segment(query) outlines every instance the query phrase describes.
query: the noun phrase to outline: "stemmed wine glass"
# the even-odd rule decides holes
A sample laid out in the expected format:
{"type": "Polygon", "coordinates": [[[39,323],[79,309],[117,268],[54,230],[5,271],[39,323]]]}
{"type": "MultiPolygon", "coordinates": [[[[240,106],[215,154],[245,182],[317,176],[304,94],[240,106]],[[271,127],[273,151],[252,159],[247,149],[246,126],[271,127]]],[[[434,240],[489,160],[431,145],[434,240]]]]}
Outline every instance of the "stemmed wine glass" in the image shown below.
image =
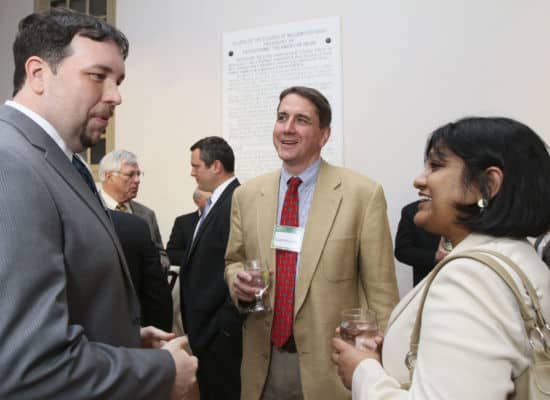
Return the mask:
{"type": "Polygon", "coordinates": [[[248,312],[264,312],[272,310],[268,305],[264,304],[263,297],[270,285],[270,278],[269,269],[263,265],[258,259],[247,260],[244,266],[244,270],[252,276],[251,285],[256,287],[259,289],[255,294],[255,302],[249,307],[248,312]]]}

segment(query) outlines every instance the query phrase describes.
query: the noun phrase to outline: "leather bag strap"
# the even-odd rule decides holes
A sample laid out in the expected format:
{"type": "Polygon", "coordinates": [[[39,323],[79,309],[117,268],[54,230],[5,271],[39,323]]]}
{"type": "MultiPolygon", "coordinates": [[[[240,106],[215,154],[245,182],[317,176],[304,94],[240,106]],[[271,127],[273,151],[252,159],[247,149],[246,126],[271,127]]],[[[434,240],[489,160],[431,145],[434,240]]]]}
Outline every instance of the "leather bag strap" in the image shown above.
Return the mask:
{"type": "MultiPolygon", "coordinates": [[[[423,291],[417,316],[413,330],[411,334],[410,346],[410,350],[405,359],[405,363],[410,372],[411,382],[412,378],[418,349],[423,309],[430,286],[441,269],[451,261],[460,258],[466,258],[475,260],[487,266],[503,279],[516,298],[528,335],[534,330],[540,331],[548,328],[543,315],[540,309],[540,304],[534,288],[527,277],[520,268],[507,257],[499,253],[482,249],[484,250],[467,251],[448,256],[439,262],[428,277],[425,287],[423,291]],[[529,311],[529,307],[525,302],[521,293],[510,274],[493,257],[500,259],[518,274],[531,300],[535,313],[534,317],[529,311]]],[[[544,343],[544,350],[538,350],[533,347],[535,355],[535,360],[542,358],[547,360],[549,356],[549,347],[544,341],[544,336],[542,333],[541,338],[544,343]]]]}

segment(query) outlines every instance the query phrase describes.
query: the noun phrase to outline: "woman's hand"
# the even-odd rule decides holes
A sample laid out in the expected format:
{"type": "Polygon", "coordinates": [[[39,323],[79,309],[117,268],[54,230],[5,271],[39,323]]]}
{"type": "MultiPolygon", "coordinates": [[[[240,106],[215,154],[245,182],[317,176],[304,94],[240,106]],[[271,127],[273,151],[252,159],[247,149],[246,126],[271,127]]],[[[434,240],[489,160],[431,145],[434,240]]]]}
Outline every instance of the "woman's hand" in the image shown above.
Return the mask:
{"type": "Polygon", "coordinates": [[[369,358],[374,359],[380,362],[381,358],[380,354],[383,341],[383,337],[381,334],[371,339],[362,339],[359,345],[352,345],[339,338],[339,329],[337,329],[338,336],[332,339],[332,348],[333,346],[332,360],[337,366],[339,375],[345,387],[351,390],[353,374],[358,364],[365,359],[369,358]]]}

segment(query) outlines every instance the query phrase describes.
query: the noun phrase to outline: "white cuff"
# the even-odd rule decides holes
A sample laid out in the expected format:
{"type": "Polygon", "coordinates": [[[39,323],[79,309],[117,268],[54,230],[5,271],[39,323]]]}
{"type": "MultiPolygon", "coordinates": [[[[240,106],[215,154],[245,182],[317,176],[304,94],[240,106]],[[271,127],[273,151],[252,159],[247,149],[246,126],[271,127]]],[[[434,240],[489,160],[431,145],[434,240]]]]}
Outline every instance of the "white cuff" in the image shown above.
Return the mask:
{"type": "Polygon", "coordinates": [[[352,381],[352,398],[355,400],[362,400],[367,398],[366,396],[370,389],[380,378],[386,374],[382,366],[377,360],[368,358],[359,363],[353,374],[352,381]]]}

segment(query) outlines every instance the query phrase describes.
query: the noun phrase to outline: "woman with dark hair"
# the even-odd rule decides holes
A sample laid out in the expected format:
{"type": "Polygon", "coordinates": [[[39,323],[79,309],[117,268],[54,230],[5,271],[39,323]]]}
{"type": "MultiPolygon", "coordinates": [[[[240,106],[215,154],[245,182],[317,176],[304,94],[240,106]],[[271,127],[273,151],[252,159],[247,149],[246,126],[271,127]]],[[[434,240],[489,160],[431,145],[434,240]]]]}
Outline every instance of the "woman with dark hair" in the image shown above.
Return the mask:
{"type": "MultiPolygon", "coordinates": [[[[487,400],[506,399],[515,391],[514,382],[533,362],[532,351],[517,301],[509,287],[495,272],[481,262],[465,258],[457,258],[448,262],[434,278],[423,307],[419,345],[412,381],[404,361],[409,350],[412,329],[420,306],[420,299],[430,275],[413,289],[393,310],[383,342],[380,336],[370,342],[371,349],[355,347],[337,338],[333,339],[333,359],[344,384],[353,391],[353,399],[480,399],[487,400]]],[[[550,184],[550,156],[544,142],[528,127],[514,120],[502,118],[466,118],[439,128],[429,138],[425,153],[425,170],[413,181],[421,200],[414,222],[420,227],[449,239],[454,245],[449,257],[465,251],[488,250],[505,255],[517,264],[534,286],[545,319],[550,322],[550,272],[526,238],[541,235],[550,229],[550,184]]],[[[511,275],[526,303],[532,305],[518,275],[504,262],[493,258],[511,275]]],[[[550,342],[550,332],[545,333],[550,342]]]]}

